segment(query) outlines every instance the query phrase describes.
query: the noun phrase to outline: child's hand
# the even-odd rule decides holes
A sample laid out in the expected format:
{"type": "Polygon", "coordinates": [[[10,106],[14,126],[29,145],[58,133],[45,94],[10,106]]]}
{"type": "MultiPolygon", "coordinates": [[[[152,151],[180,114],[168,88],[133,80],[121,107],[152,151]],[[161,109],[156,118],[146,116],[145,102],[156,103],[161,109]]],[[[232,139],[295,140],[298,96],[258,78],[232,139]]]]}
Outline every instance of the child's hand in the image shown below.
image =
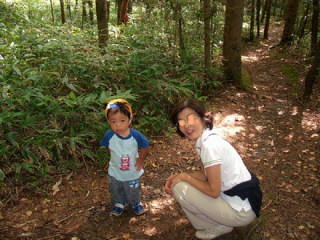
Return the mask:
{"type": "Polygon", "coordinates": [[[139,157],[137,158],[136,159],[136,165],[135,166],[137,167],[137,171],[141,171],[139,170],[143,169],[144,160],[139,157]]]}

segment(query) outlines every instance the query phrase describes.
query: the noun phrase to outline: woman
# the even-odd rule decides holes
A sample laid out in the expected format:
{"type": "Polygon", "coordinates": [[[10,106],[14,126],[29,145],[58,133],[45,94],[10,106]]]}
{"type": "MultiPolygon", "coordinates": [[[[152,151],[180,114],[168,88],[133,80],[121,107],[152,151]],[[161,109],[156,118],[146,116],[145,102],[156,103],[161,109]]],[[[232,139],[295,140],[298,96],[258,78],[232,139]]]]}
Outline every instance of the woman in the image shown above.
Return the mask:
{"type": "Polygon", "coordinates": [[[211,114],[206,112],[204,106],[198,101],[194,99],[187,99],[178,104],[171,113],[171,121],[177,128],[177,133],[181,136],[195,141],[198,154],[201,160],[202,166],[202,171],[191,173],[182,173],[173,175],[166,179],[165,189],[170,194],[178,201],[194,228],[197,229],[195,236],[199,239],[212,239],[230,232],[236,227],[248,225],[255,217],[259,217],[259,212],[261,207],[262,195],[257,177],[249,172],[236,150],[225,140],[218,135],[213,130],[213,118],[211,114]]]}

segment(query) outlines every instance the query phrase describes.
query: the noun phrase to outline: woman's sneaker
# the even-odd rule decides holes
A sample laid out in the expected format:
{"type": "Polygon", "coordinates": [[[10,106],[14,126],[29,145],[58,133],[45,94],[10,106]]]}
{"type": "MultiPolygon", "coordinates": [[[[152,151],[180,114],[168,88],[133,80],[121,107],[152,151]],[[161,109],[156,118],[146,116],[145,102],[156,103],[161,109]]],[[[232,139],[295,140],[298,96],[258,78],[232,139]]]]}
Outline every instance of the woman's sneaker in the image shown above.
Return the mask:
{"type": "Polygon", "coordinates": [[[114,207],[111,212],[111,214],[116,216],[120,216],[124,209],[124,205],[119,203],[116,203],[114,207]]]}
{"type": "Polygon", "coordinates": [[[145,208],[143,207],[141,203],[137,204],[136,204],[132,206],[134,211],[136,215],[141,215],[145,212],[145,208]]]}
{"type": "Polygon", "coordinates": [[[220,226],[214,228],[206,229],[197,230],[195,234],[195,236],[199,239],[205,240],[214,239],[218,237],[229,233],[232,232],[233,228],[233,227],[226,226],[222,225],[218,225],[220,226]]]}

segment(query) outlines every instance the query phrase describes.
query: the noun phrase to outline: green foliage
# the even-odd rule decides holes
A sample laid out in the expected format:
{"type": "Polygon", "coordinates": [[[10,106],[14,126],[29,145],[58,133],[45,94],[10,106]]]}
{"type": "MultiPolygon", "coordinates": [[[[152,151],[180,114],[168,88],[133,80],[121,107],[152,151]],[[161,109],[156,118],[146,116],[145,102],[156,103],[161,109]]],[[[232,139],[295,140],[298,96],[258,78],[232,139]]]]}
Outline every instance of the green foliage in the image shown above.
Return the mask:
{"type": "Polygon", "coordinates": [[[294,93],[298,93],[298,95],[301,90],[301,84],[299,80],[299,75],[298,70],[293,67],[290,65],[286,63],[283,63],[281,67],[282,72],[285,74],[288,80],[289,84],[291,84],[294,89],[294,93]]]}
{"type": "MultiPolygon", "coordinates": [[[[182,51],[176,47],[175,37],[176,27],[171,9],[166,7],[166,18],[160,9],[154,8],[147,17],[143,15],[142,8],[137,8],[134,14],[130,15],[130,22],[127,28],[116,26],[116,9],[111,8],[110,27],[110,40],[103,50],[107,54],[101,54],[101,48],[98,47],[96,26],[86,24],[82,31],[79,15],[80,7],[72,12],[73,18],[65,25],[60,25],[58,18],[52,23],[48,2],[29,0],[26,5],[21,3],[9,4],[0,3],[0,52],[3,59],[0,59],[0,160],[0,182],[8,174],[18,179],[26,173],[35,188],[38,182],[56,172],[75,169],[85,161],[89,160],[99,164],[103,167],[108,164],[108,150],[99,147],[99,142],[108,127],[104,114],[105,105],[114,98],[125,98],[131,103],[134,111],[133,127],[139,129],[151,139],[153,135],[172,134],[168,117],[174,104],[182,98],[193,96],[200,99],[205,91],[213,90],[212,85],[219,85],[220,70],[212,70],[213,84],[204,78],[202,56],[203,50],[200,27],[195,29],[194,24],[199,24],[192,18],[195,13],[187,1],[181,2],[185,7],[183,11],[186,49],[182,51]]],[[[219,54],[219,39],[215,35],[216,47],[213,51],[215,55],[219,54]]],[[[59,17],[59,4],[54,1],[54,14],[59,17]]]]}

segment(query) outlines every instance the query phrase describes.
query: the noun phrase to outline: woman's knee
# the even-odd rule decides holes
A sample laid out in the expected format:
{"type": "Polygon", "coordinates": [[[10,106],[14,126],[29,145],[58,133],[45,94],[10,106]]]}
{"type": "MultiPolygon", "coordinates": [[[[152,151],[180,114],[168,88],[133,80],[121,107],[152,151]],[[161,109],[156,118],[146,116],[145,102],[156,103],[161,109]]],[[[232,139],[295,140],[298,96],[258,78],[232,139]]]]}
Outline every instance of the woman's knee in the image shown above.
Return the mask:
{"type": "Polygon", "coordinates": [[[188,187],[189,184],[185,182],[181,181],[183,182],[180,182],[173,187],[173,195],[176,200],[179,201],[179,199],[182,200],[186,200],[186,195],[188,187]]]}

